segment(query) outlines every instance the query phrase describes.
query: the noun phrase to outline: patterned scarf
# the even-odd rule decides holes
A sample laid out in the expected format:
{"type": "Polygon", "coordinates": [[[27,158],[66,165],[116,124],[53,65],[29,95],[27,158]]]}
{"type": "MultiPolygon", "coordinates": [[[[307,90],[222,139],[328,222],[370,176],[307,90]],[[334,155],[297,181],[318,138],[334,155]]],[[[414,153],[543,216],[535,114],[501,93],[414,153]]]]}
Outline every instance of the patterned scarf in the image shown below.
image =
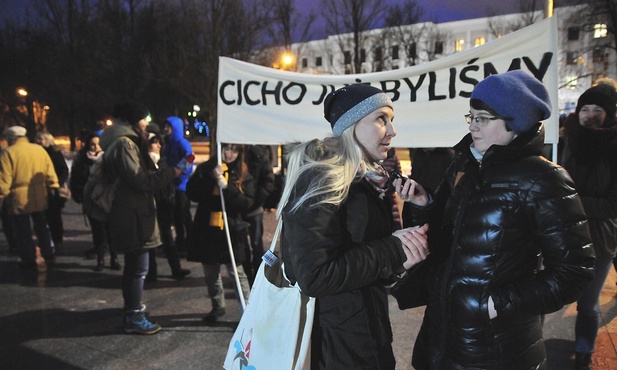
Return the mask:
{"type": "Polygon", "coordinates": [[[387,191],[389,183],[389,176],[387,171],[382,165],[378,163],[374,163],[372,168],[366,171],[365,178],[378,192],[383,193],[387,191]]]}

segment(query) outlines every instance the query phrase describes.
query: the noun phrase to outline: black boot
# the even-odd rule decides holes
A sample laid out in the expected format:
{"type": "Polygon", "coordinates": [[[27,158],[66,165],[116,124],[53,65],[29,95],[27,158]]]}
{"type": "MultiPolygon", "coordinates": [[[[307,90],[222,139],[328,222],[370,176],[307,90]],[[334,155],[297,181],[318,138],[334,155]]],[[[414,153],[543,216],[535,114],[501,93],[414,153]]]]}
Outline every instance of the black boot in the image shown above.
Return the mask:
{"type": "Polygon", "coordinates": [[[576,352],[575,357],[575,370],[590,370],[589,364],[590,365],[591,363],[591,353],[586,353],[576,352]]]}
{"type": "Polygon", "coordinates": [[[118,260],[118,257],[116,253],[111,251],[110,252],[110,268],[117,271],[122,269],[122,267],[118,260]]]}
{"type": "Polygon", "coordinates": [[[97,256],[97,264],[94,270],[98,272],[103,271],[104,267],[104,257],[102,256],[97,256]]]}
{"type": "Polygon", "coordinates": [[[164,249],[168,262],[172,271],[172,278],[178,280],[182,280],[192,272],[190,270],[181,268],[181,265],[177,250],[178,249],[174,246],[167,247],[167,245],[164,249]]]}

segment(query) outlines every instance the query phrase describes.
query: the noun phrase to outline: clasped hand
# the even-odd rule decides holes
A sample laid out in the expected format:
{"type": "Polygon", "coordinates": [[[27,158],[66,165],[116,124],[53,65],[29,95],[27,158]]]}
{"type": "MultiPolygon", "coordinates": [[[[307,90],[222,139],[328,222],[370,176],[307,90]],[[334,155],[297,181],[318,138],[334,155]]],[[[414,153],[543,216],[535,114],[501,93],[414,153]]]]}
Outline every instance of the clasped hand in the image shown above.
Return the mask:
{"type": "Polygon", "coordinates": [[[392,235],[400,239],[401,240],[404,252],[407,258],[403,265],[405,270],[409,269],[426,258],[429,253],[427,237],[426,233],[428,230],[428,224],[420,226],[411,227],[395,231],[392,235]]]}

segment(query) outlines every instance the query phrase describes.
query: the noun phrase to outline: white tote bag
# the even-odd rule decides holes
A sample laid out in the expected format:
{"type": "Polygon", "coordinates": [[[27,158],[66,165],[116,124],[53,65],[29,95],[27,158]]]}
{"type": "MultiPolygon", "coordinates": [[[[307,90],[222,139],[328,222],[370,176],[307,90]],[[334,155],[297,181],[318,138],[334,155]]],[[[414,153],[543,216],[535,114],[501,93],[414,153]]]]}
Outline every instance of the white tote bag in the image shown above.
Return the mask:
{"type": "MultiPolygon", "coordinates": [[[[230,370],[242,369],[261,370],[301,370],[310,368],[310,340],[314,316],[315,298],[303,294],[297,284],[292,286],[284,275],[283,265],[274,256],[275,262],[270,261],[271,266],[266,262],[262,262],[256,275],[246,308],[241,318],[238,326],[231,339],[223,368],[230,370]]],[[[270,249],[266,254],[272,256],[281,228],[282,220],[280,219],[270,249]]]]}

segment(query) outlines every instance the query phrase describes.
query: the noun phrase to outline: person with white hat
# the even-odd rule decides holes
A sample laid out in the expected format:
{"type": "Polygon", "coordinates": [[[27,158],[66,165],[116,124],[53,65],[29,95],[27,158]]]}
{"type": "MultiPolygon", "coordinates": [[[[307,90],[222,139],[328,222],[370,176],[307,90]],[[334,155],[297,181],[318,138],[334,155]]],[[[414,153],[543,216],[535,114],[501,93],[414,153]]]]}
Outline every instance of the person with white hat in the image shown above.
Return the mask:
{"type": "Polygon", "coordinates": [[[48,194],[53,191],[57,192],[59,185],[58,179],[52,161],[43,147],[29,142],[26,136],[27,130],[21,126],[11,126],[3,132],[10,146],[0,155],[0,200],[8,203],[11,224],[20,260],[19,266],[24,269],[37,270],[36,255],[36,246],[32,238],[32,230],[31,219],[41,254],[49,268],[55,261],[55,254],[45,215],[48,205],[48,194]]]}

